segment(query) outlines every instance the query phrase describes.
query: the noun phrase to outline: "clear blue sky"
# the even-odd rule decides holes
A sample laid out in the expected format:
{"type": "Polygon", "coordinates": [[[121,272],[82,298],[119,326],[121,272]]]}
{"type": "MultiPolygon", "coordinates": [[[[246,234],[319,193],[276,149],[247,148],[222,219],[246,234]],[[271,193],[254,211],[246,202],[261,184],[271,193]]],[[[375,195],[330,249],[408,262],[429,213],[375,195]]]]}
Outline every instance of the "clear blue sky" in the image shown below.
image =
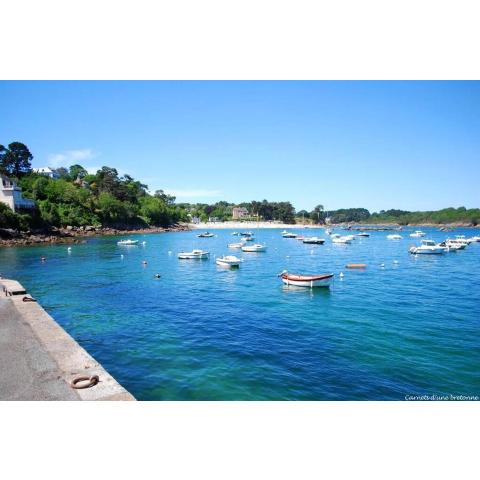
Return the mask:
{"type": "Polygon", "coordinates": [[[393,208],[421,210],[463,206],[480,207],[480,82],[270,82],[0,82],[0,144],[20,141],[27,144],[34,155],[33,166],[68,166],[76,162],[92,169],[107,165],[143,181],[153,190],[162,188],[177,195],[179,201],[212,202],[223,199],[232,202],[268,199],[272,201],[290,200],[297,209],[311,209],[319,203],[330,209],[346,207],[365,207],[372,211],[393,208]]]}

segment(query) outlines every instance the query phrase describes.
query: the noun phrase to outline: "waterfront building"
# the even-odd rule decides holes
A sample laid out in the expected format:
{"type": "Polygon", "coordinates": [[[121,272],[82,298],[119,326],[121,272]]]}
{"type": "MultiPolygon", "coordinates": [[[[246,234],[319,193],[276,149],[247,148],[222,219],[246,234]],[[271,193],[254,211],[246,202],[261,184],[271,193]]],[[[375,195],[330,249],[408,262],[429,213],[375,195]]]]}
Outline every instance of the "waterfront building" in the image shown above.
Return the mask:
{"type": "Polygon", "coordinates": [[[33,200],[23,198],[21,188],[17,186],[15,182],[4,175],[0,175],[0,201],[6,204],[14,211],[21,209],[29,209],[34,208],[35,204],[33,200]]]}
{"type": "Polygon", "coordinates": [[[45,176],[51,178],[56,179],[60,178],[60,175],[54,170],[48,167],[41,167],[39,168],[35,168],[33,169],[34,173],[45,176]]]}
{"type": "Polygon", "coordinates": [[[232,210],[232,217],[234,220],[244,218],[249,216],[249,213],[247,209],[243,207],[234,207],[232,210]]]}

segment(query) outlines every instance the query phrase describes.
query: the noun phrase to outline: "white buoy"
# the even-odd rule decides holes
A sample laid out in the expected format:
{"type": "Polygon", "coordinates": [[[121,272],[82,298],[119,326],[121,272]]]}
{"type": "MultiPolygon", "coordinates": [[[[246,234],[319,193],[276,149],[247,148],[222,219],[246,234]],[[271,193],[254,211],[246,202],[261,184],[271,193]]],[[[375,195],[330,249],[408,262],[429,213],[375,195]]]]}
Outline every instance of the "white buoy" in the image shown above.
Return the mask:
{"type": "Polygon", "coordinates": [[[168,251],[168,255],[172,255],[172,251],[168,251]]]}
{"type": "Polygon", "coordinates": [[[386,264],[382,263],[381,262],[380,267],[384,268],[386,266],[384,265],[386,264]]]}
{"type": "Polygon", "coordinates": [[[398,260],[394,260],[393,262],[394,264],[398,264],[399,263],[398,260]]]}
{"type": "Polygon", "coordinates": [[[121,257],[122,260],[124,257],[124,255],[122,253],[120,257],[121,257]]]}

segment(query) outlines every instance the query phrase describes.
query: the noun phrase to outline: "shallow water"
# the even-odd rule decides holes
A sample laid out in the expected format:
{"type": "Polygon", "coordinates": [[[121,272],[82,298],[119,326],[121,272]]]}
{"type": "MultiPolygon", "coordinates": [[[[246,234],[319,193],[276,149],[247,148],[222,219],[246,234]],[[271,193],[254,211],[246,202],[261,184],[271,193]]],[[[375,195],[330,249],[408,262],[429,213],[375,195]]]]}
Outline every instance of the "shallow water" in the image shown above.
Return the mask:
{"type": "MultiPolygon", "coordinates": [[[[0,275],[18,279],[54,318],[124,386],[139,400],[325,400],[404,399],[406,395],[480,395],[480,243],[473,243],[463,251],[436,256],[411,256],[407,248],[420,240],[407,237],[413,229],[404,229],[402,241],[386,240],[387,232],[372,232],[369,238],[357,238],[352,245],[333,245],[322,230],[291,230],[306,235],[317,235],[327,239],[325,245],[306,245],[294,239],[283,239],[279,230],[258,230],[256,239],[269,245],[266,253],[243,253],[225,248],[227,243],[238,241],[229,230],[216,230],[217,237],[196,239],[198,231],[134,236],[147,245],[120,248],[117,237],[94,238],[84,245],[73,245],[70,254],[65,245],[0,249],[0,275]],[[336,273],[332,289],[285,288],[276,275],[285,268],[294,273],[336,273]],[[237,254],[246,260],[237,271],[216,266],[213,255],[237,254]],[[177,260],[176,252],[202,247],[213,253],[210,260],[197,261],[177,260]],[[344,269],[346,263],[367,263],[366,271],[344,269]]],[[[427,228],[427,237],[440,241],[455,234],[476,235],[476,230],[458,230],[448,234],[427,228]]]]}

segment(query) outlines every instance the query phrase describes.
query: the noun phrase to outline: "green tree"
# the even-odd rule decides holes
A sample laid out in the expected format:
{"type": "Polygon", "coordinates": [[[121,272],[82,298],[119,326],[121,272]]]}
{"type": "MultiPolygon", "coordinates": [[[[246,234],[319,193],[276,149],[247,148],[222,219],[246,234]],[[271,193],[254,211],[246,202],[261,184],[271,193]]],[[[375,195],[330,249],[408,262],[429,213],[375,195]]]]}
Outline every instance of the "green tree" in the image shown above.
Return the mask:
{"type": "Polygon", "coordinates": [[[31,162],[33,156],[25,144],[18,142],[11,142],[6,149],[3,145],[0,145],[0,170],[4,173],[18,177],[29,173],[32,171],[31,162]]]}

